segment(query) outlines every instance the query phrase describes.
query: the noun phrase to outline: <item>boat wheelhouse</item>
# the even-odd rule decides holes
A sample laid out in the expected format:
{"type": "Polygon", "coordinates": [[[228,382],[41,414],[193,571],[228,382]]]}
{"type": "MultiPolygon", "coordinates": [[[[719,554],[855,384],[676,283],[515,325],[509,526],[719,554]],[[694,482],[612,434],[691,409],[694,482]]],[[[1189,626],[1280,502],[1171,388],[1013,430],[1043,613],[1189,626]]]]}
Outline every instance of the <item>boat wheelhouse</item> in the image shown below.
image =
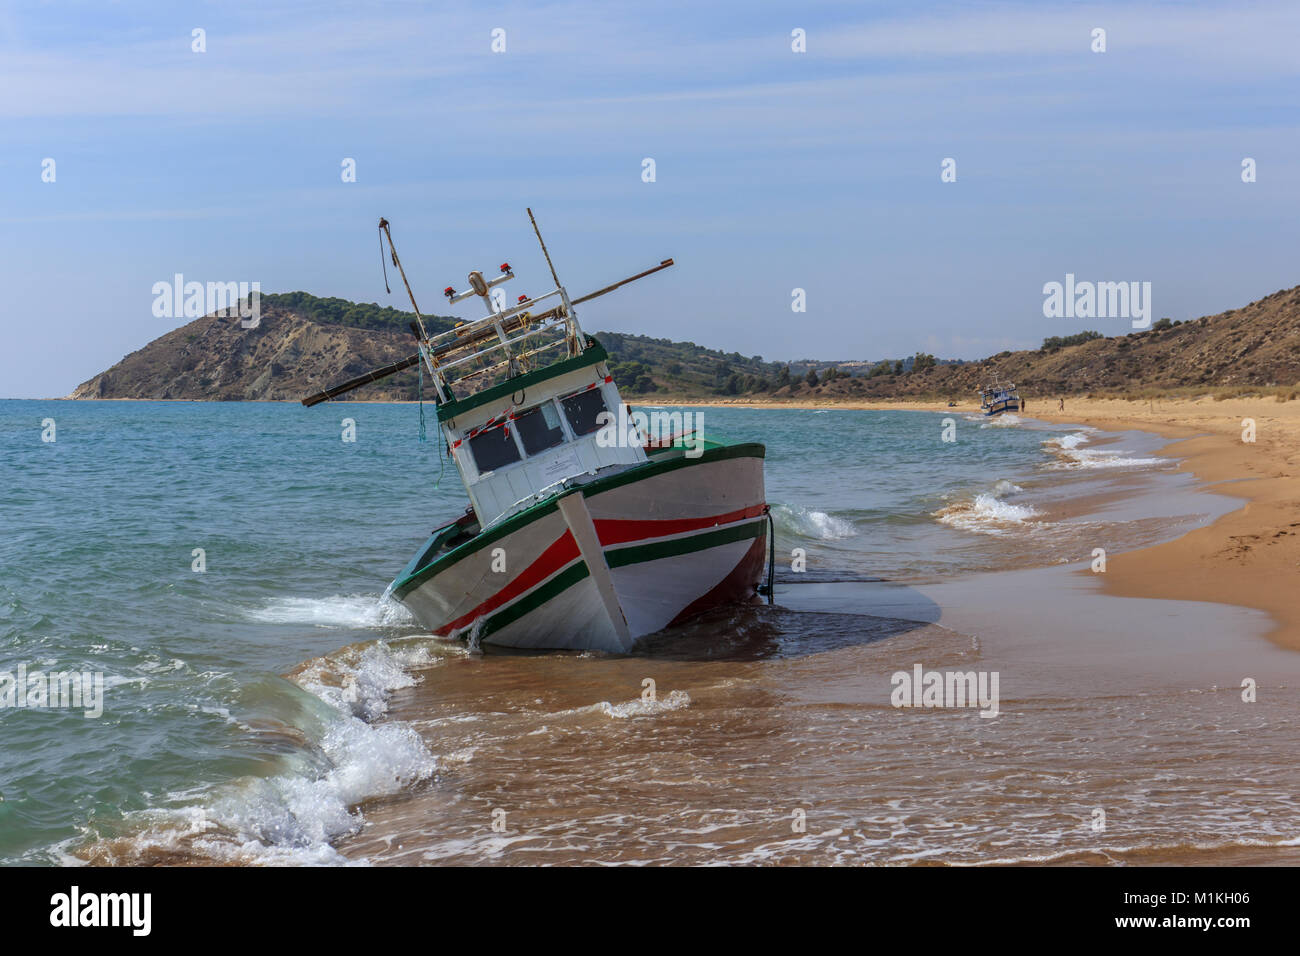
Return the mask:
{"type": "MultiPolygon", "coordinates": [[[[640,638],[721,604],[755,600],[768,556],[762,444],[725,445],[682,434],[653,442],[626,411],[602,344],[582,330],[570,296],[555,276],[555,288],[507,307],[494,288],[514,277],[508,262],[492,280],[472,271],[467,291],[445,290],[452,303],[477,295],[488,309],[485,317],[429,337],[417,312],[418,356],[436,392],[438,426],[470,499],[466,513],[435,531],[390,585],[390,592],[435,633],[514,647],[588,649],[625,652],[640,638]]],[[[577,300],[583,302],[673,264],[669,261],[577,300]]],[[[386,369],[303,400],[312,405],[386,369]]]]}

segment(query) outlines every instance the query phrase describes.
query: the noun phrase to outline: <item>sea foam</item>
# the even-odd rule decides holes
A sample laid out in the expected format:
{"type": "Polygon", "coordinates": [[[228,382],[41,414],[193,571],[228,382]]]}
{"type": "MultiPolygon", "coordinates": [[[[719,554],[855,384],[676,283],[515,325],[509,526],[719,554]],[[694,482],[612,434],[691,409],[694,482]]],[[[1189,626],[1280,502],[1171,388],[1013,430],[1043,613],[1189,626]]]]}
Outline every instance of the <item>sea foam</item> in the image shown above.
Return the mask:
{"type": "Polygon", "coordinates": [[[323,627],[358,628],[377,628],[409,625],[414,623],[414,617],[404,606],[387,596],[377,598],[373,595],[355,594],[317,598],[285,597],[272,599],[260,608],[249,610],[246,615],[254,621],[277,624],[302,624],[323,627]]]}
{"type": "Polygon", "coordinates": [[[817,540],[837,540],[853,536],[858,532],[852,523],[823,511],[795,506],[776,505],[771,508],[778,532],[790,533],[817,540]]]}
{"type": "MultiPolygon", "coordinates": [[[[354,646],[304,664],[289,680],[323,703],[301,729],[310,750],[286,758],[292,769],[265,777],[249,777],[218,788],[186,806],[141,811],[127,816],[142,828],[125,842],[124,862],[134,862],[158,851],[228,863],[308,865],[351,863],[332,847],[338,838],[357,831],[364,821],[354,806],[366,799],[393,794],[436,773],[439,763],[418,733],[403,722],[369,723],[386,712],[390,693],[418,682],[409,669],[435,660],[420,646],[395,650],[383,642],[354,646]]],[[[105,852],[115,858],[123,854],[119,846],[105,852]]]]}
{"type": "Polygon", "coordinates": [[[1161,464],[1161,459],[1127,457],[1120,453],[1106,450],[1083,447],[1090,437],[1087,433],[1079,431],[1043,440],[1043,446],[1054,454],[1056,460],[1047,466],[1054,469],[1143,468],[1161,464]]]}
{"type": "Polygon", "coordinates": [[[951,504],[932,514],[942,523],[965,530],[989,534],[1005,534],[1029,524],[1040,513],[1031,507],[1011,503],[1003,500],[1006,496],[1021,492],[1023,488],[1004,479],[997,482],[990,491],[978,493],[972,498],[951,504]]]}

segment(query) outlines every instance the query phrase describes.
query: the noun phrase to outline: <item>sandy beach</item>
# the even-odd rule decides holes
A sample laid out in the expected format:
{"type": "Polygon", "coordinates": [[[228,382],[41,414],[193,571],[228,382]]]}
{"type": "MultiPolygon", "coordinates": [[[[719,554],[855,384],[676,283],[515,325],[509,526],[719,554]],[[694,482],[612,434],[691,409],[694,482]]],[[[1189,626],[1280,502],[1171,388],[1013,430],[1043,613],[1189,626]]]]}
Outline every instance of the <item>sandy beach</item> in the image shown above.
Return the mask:
{"type": "MultiPolygon", "coordinates": [[[[1300,402],[1279,402],[1271,398],[1132,400],[1067,397],[1063,413],[1055,400],[1029,395],[1025,417],[1061,424],[1084,424],[1108,431],[1136,429],[1157,433],[1171,441],[1159,454],[1181,458],[1180,470],[1189,470],[1217,492],[1246,499],[1246,505],[1211,524],[1170,542],[1109,558],[1105,582],[1107,592],[1119,596],[1208,601],[1265,610],[1277,623],[1269,637],[1281,646],[1300,650],[1300,475],[1300,402]],[[1247,419],[1254,421],[1254,442],[1244,440],[1247,419]]],[[[752,403],[694,403],[698,406],[725,405],[733,407],[834,408],[950,411],[945,402],[898,402],[862,403],[805,403],[764,405],[752,403]]],[[[978,412],[976,403],[966,403],[951,411],[978,412]]]]}

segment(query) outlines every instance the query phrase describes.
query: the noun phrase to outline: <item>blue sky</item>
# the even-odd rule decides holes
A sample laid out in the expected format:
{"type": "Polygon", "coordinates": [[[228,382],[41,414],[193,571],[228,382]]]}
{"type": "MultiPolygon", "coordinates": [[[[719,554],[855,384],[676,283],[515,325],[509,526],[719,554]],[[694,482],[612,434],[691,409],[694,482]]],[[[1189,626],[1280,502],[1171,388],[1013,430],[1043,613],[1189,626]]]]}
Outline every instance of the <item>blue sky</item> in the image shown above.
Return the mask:
{"type": "Polygon", "coordinates": [[[301,290],[405,307],[382,288],[375,220],[387,216],[424,312],[446,312],[440,289],[508,259],[516,268],[509,294],[542,290],[548,278],[523,208],[532,205],[565,285],[575,296],[673,255],[679,266],[580,310],[584,326],[668,337],[770,358],[880,358],[919,351],[970,359],[1092,326],[1109,335],[1129,330],[1126,319],[1045,319],[1042,285],[1065,278],[1152,282],[1155,317],[1187,318],[1239,306],[1300,281],[1299,3],[625,3],[43,2],[14,2],[0,7],[0,255],[7,294],[0,308],[0,397],[57,397],[184,320],[153,317],[151,286],[161,280],[260,281],[264,291],[301,290]],[[807,313],[791,313],[791,289],[806,289],[807,313]],[[1242,158],[1256,159],[1258,182],[1241,182],[1242,158]],[[944,157],[957,160],[957,182],[939,181],[944,157]],[[357,183],[340,181],[343,158],[356,159],[357,183]],[[207,53],[191,52],[192,29],[206,30],[207,53]],[[791,52],[793,29],[806,30],[807,53],[791,52]],[[41,182],[43,158],[56,159],[56,182],[41,182]],[[1107,52],[1091,52],[1095,27],[1106,29],[1107,52]],[[642,182],[642,158],[656,160],[656,182],[642,182]],[[506,52],[491,52],[493,29],[505,29],[506,52]]]}

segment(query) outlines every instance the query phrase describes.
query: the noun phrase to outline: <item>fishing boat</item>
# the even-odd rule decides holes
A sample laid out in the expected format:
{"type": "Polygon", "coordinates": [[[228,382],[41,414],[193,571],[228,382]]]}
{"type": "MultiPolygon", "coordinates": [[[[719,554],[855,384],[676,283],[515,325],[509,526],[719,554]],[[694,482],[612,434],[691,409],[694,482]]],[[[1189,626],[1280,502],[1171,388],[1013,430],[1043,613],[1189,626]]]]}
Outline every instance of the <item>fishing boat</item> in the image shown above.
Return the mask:
{"type": "Polygon", "coordinates": [[[672,260],[572,301],[558,278],[530,209],[530,217],[555,287],[507,306],[496,288],[515,276],[508,262],[492,278],[470,271],[466,290],[445,289],[452,304],[477,296],[488,314],[439,334],[428,335],[384,219],[379,225],[415,310],[416,355],[302,399],[311,406],[418,363],[434,391],[438,429],[470,499],[464,514],[436,529],[391,583],[389,592],[435,634],[465,638],[475,645],[627,652],[638,639],[724,604],[757,601],[761,590],[771,599],[772,552],[768,545],[771,523],[764,494],[764,445],[713,443],[697,432],[657,435],[622,400],[605,347],[581,328],[575,306],[672,265],[672,260]]]}
{"type": "Polygon", "coordinates": [[[1010,411],[1015,412],[1020,410],[1021,400],[1015,384],[1001,385],[995,380],[992,385],[981,386],[981,407],[987,417],[1010,411]]]}

